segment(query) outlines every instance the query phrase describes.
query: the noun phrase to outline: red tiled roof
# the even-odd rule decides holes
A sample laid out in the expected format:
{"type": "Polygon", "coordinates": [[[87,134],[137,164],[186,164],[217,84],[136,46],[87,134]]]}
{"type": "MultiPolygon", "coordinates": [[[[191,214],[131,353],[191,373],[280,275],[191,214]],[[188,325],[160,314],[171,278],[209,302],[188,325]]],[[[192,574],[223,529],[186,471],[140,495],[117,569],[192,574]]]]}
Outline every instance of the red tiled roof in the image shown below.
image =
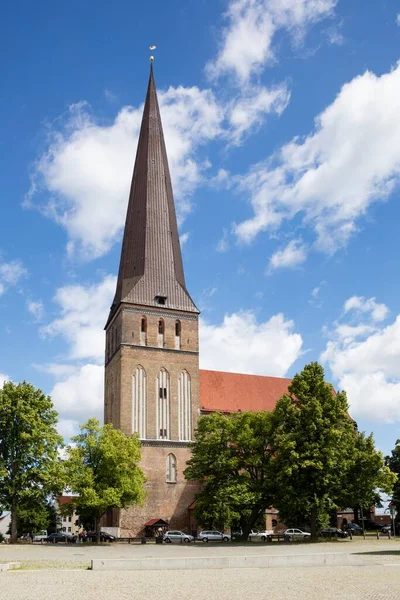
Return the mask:
{"type": "Polygon", "coordinates": [[[276,403],[288,389],[292,379],[273,377],[261,376],[206,370],[200,370],[200,407],[203,412],[212,412],[216,411],[225,412],[252,411],[272,411],[276,403]]]}
{"type": "Polygon", "coordinates": [[[158,518],[155,518],[150,520],[145,523],[145,527],[150,527],[155,525],[164,526],[168,526],[168,523],[162,519],[158,518]]]}
{"type": "Polygon", "coordinates": [[[59,505],[65,505],[70,503],[76,496],[57,496],[56,499],[59,505]]]}

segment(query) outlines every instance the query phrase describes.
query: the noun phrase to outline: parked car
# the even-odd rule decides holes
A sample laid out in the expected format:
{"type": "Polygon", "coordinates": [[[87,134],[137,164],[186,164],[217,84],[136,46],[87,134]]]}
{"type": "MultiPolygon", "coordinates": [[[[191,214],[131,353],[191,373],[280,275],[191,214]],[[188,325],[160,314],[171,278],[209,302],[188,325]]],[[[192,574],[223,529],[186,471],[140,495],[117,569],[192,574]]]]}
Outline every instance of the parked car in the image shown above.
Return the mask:
{"type": "Polygon", "coordinates": [[[365,530],[369,530],[380,531],[384,526],[377,522],[371,519],[364,518],[363,521],[365,530]]]}
{"type": "Polygon", "coordinates": [[[74,540],[73,536],[69,534],[62,532],[56,532],[58,533],[53,533],[48,536],[45,541],[48,543],[56,543],[61,542],[68,543],[72,543],[74,540]]]}
{"type": "Polygon", "coordinates": [[[266,542],[269,537],[273,535],[274,532],[271,530],[265,530],[261,531],[255,530],[251,530],[248,536],[250,540],[261,540],[262,542],[266,542]]]}
{"type": "Polygon", "coordinates": [[[46,541],[48,534],[46,530],[43,530],[39,533],[34,535],[33,537],[33,541],[36,542],[42,541],[46,541]]]}
{"type": "Polygon", "coordinates": [[[176,542],[183,543],[181,542],[188,543],[194,541],[194,537],[191,535],[181,532],[183,531],[174,530],[172,531],[168,531],[164,534],[163,539],[165,543],[169,543],[176,542]]]}
{"type": "Polygon", "coordinates": [[[228,534],[224,533],[214,530],[209,530],[205,531],[199,532],[198,539],[206,543],[210,541],[219,541],[228,542],[231,540],[231,536],[228,534]]]}
{"type": "Polygon", "coordinates": [[[298,540],[303,540],[303,541],[309,538],[310,538],[311,534],[295,528],[289,528],[284,531],[284,535],[289,541],[298,540]]]}
{"type": "Polygon", "coordinates": [[[327,528],[323,528],[319,533],[319,536],[324,537],[348,538],[348,532],[342,530],[335,527],[325,527],[327,528]]]}
{"type": "Polygon", "coordinates": [[[387,524],[383,525],[380,531],[382,533],[386,534],[393,531],[392,526],[391,524],[387,524]]]}
{"type": "Polygon", "coordinates": [[[349,533],[350,531],[352,535],[361,535],[363,534],[363,530],[362,527],[355,523],[349,523],[347,529],[349,533]]]}
{"type": "MultiPolygon", "coordinates": [[[[117,538],[111,534],[107,533],[108,532],[101,531],[100,534],[100,542],[115,542],[117,538]]],[[[87,535],[87,539],[88,539],[93,542],[96,542],[96,532],[88,532],[87,535]]]]}

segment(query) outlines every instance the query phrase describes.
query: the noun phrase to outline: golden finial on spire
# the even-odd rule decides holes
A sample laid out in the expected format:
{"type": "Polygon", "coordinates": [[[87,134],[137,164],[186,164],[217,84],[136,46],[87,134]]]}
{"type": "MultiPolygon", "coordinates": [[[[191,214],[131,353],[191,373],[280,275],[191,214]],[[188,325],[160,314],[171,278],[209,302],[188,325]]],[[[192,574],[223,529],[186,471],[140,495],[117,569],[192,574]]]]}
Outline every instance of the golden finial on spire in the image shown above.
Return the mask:
{"type": "MultiPolygon", "coordinates": [[[[156,49],[156,47],[157,46],[153,45],[148,48],[152,51],[156,49]]],[[[152,54],[150,57],[150,62],[153,62],[154,61],[154,57],[152,54]]]]}

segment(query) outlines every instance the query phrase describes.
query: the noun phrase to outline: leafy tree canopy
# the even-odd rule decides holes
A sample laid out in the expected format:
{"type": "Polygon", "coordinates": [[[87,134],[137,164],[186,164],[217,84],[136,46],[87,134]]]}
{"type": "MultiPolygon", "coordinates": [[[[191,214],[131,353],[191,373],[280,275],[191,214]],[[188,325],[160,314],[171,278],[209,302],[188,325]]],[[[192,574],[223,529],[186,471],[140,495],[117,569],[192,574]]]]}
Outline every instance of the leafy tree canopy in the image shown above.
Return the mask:
{"type": "Polygon", "coordinates": [[[80,427],[82,433],[72,438],[73,445],[67,446],[67,457],[65,463],[66,474],[69,488],[77,497],[73,500],[76,511],[86,515],[90,514],[94,518],[98,540],[100,534],[99,521],[109,508],[124,508],[131,505],[143,502],[145,477],[139,465],[141,455],[139,438],[135,435],[129,437],[109,424],[102,427],[97,419],[92,419],[80,427]]]}
{"type": "Polygon", "coordinates": [[[400,521],[400,439],[396,441],[395,447],[392,451],[391,456],[387,456],[385,460],[386,464],[390,469],[397,477],[397,480],[393,488],[393,495],[392,499],[395,507],[397,511],[397,521],[400,521]]]}
{"type": "Polygon", "coordinates": [[[369,507],[376,501],[378,487],[387,492],[393,484],[393,478],[384,464],[383,456],[375,450],[373,437],[358,433],[355,424],[349,416],[346,392],[334,393],[332,386],[324,380],[324,369],[317,363],[311,363],[293,378],[289,391],[277,404],[273,414],[273,424],[274,437],[272,445],[275,457],[277,492],[275,505],[279,510],[281,518],[288,524],[302,523],[311,526],[311,534],[316,537],[318,525],[326,524],[330,510],[340,507],[359,505],[369,507]]]}
{"type": "Polygon", "coordinates": [[[200,523],[206,526],[213,524],[226,527],[234,523],[240,523],[246,537],[264,509],[272,503],[274,486],[271,474],[272,458],[270,450],[271,424],[271,415],[266,412],[253,413],[248,412],[227,416],[216,413],[200,418],[195,441],[192,445],[192,456],[185,471],[185,477],[190,480],[206,481],[203,489],[196,499],[196,517],[200,523]]]}
{"type": "Polygon", "coordinates": [[[49,494],[59,492],[63,486],[62,468],[58,451],[62,444],[62,439],[56,430],[57,416],[50,398],[27,382],[20,383],[6,382],[0,392],[0,505],[11,512],[11,541],[16,542],[18,530],[18,509],[22,516],[29,504],[42,506],[49,494]]]}
{"type": "Polygon", "coordinates": [[[378,489],[388,492],[394,484],[394,478],[384,463],[382,455],[375,450],[373,438],[359,433],[348,413],[348,404],[345,392],[335,393],[331,384],[325,382],[323,368],[315,362],[308,365],[294,377],[288,391],[279,401],[273,412],[243,413],[231,415],[211,414],[200,419],[185,477],[190,480],[202,481],[205,485],[196,500],[196,517],[202,525],[220,524],[226,526],[240,522],[246,538],[249,531],[267,508],[273,506],[279,510],[281,520],[289,526],[309,526],[315,538],[319,525],[326,525],[331,510],[341,507],[359,505],[368,507],[375,503],[378,489]]]}

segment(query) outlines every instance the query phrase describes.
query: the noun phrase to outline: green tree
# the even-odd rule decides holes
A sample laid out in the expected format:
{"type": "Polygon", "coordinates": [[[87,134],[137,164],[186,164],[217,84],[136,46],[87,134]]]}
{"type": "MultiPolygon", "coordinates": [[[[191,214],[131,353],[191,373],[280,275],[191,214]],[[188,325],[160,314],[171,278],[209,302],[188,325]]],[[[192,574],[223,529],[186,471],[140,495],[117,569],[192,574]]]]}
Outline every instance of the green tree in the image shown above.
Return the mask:
{"type": "Polygon", "coordinates": [[[348,470],[344,477],[341,492],[338,498],[338,504],[341,506],[351,506],[356,508],[360,507],[367,510],[381,502],[381,492],[388,494],[392,492],[397,477],[391,471],[389,467],[385,465],[385,460],[382,453],[376,450],[374,440],[372,434],[368,436],[363,432],[358,434],[356,431],[354,442],[352,460],[348,470]]]}
{"type": "Polygon", "coordinates": [[[397,479],[393,487],[392,501],[397,513],[396,521],[400,521],[400,439],[396,441],[395,447],[392,451],[391,456],[387,456],[385,460],[386,464],[390,469],[392,473],[396,475],[397,479]]]}
{"type": "Polygon", "coordinates": [[[274,484],[271,474],[273,459],[270,452],[271,422],[271,415],[266,412],[253,413],[247,412],[228,416],[216,413],[202,417],[199,421],[195,441],[191,446],[192,456],[185,471],[185,479],[204,482],[204,487],[196,497],[196,518],[203,525],[217,524],[223,528],[239,522],[243,530],[243,537],[247,540],[248,533],[273,500],[274,484]]]}
{"type": "Polygon", "coordinates": [[[100,541],[100,520],[107,510],[113,508],[122,508],[143,502],[145,477],[139,465],[141,454],[139,438],[135,435],[128,436],[108,424],[101,427],[97,419],[93,418],[80,427],[82,433],[72,438],[73,445],[67,447],[67,455],[65,466],[68,487],[77,497],[73,500],[75,509],[79,513],[92,515],[94,521],[97,541],[100,541]]]}
{"type": "Polygon", "coordinates": [[[376,498],[378,487],[387,492],[393,484],[393,478],[384,464],[382,455],[375,450],[373,439],[358,432],[348,413],[346,392],[334,393],[332,386],[324,380],[324,369],[316,362],[308,365],[292,379],[288,394],[279,400],[272,414],[273,424],[273,442],[271,447],[275,457],[275,479],[277,490],[274,506],[279,509],[280,517],[289,525],[309,524],[311,528],[312,538],[316,538],[318,525],[323,525],[328,521],[330,512],[338,507],[360,505],[371,506],[376,498]]]}
{"type": "Polygon", "coordinates": [[[49,494],[58,492],[62,487],[62,470],[58,451],[62,444],[62,438],[56,431],[57,415],[50,398],[27,382],[17,384],[6,382],[0,392],[0,505],[11,512],[11,542],[17,542],[19,509],[22,514],[29,504],[41,505],[49,494]]]}

